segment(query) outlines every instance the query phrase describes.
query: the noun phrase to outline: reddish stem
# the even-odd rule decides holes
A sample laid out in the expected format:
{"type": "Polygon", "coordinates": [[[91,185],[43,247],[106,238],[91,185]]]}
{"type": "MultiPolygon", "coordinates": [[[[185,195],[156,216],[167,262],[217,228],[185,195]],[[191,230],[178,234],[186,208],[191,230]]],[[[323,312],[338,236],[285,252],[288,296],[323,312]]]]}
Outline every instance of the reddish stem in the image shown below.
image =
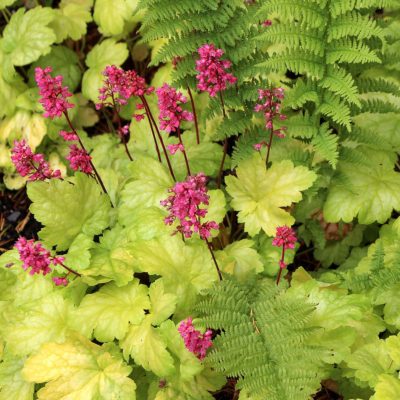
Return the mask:
{"type": "MultiPolygon", "coordinates": [[[[276,282],[276,286],[277,284],[278,286],[280,281],[283,268],[280,267],[282,266],[280,266],[276,282]]],[[[279,261],[284,262],[285,248],[284,246],[282,247],[281,260],[279,261]]]]}
{"type": "MultiPolygon", "coordinates": [[[[78,138],[79,143],[82,149],[88,154],[88,153],[81,140],[80,137],[77,132],[69,118],[68,114],[65,110],[64,115],[68,123],[68,124],[73,132],[78,138]]],[[[107,195],[108,195],[108,193],[104,184],[101,178],[92,161],[93,160],[90,160],[90,164],[97,178],[98,183],[99,183],[102,188],[103,192],[107,195]]]]}
{"type": "MultiPolygon", "coordinates": [[[[223,169],[228,149],[228,142],[226,137],[224,140],[223,153],[218,174],[217,183],[217,188],[221,188],[222,181],[223,169]]],[[[220,90],[219,95],[223,113],[224,120],[226,118],[226,114],[224,102],[222,93],[220,90]]]]}
{"type": "MultiPolygon", "coordinates": [[[[268,146],[266,160],[266,166],[268,169],[268,163],[269,159],[270,151],[272,145],[273,135],[273,129],[274,131],[273,124],[272,126],[270,132],[269,142],[267,146],[268,146]]],[[[273,123],[271,120],[272,125],[273,123]]]]}
{"type": "Polygon", "coordinates": [[[76,271],[68,267],[62,263],[60,263],[61,266],[71,273],[75,274],[76,276],[81,277],[82,275],[76,271]]]}
{"type": "Polygon", "coordinates": [[[156,130],[157,135],[163,149],[170,173],[174,181],[176,181],[175,175],[174,175],[171,163],[168,155],[167,150],[159,130],[155,120],[152,114],[149,106],[144,96],[140,96],[140,97],[148,115],[148,116],[151,120],[156,130]]]}
{"type": "Polygon", "coordinates": [[[153,126],[153,125],[147,111],[147,109],[143,102],[142,103],[145,108],[148,122],[149,122],[150,130],[151,128],[152,135],[156,150],[159,162],[161,163],[161,156],[159,148],[155,134],[155,132],[153,126]]]}
{"type": "Polygon", "coordinates": [[[215,257],[211,244],[207,239],[204,239],[207,244],[207,246],[209,250],[213,260],[215,266],[219,277],[220,282],[221,281],[223,280],[222,275],[215,257]]]}
{"type": "Polygon", "coordinates": [[[198,123],[196,110],[194,100],[189,86],[187,86],[188,93],[191,101],[191,105],[194,117],[194,120],[196,132],[196,140],[197,144],[200,144],[200,139],[198,123]]]}
{"type": "Polygon", "coordinates": [[[131,155],[127,146],[127,144],[125,136],[122,132],[122,123],[120,114],[115,101],[114,94],[112,91],[111,94],[113,105],[114,110],[117,117],[118,129],[123,145],[124,143],[125,150],[130,161],[133,161],[133,159],[131,155]]]}
{"type": "Polygon", "coordinates": [[[190,176],[191,175],[190,166],[189,168],[189,163],[187,155],[186,150],[183,144],[180,129],[180,127],[178,127],[178,131],[177,129],[179,141],[183,148],[182,152],[183,152],[184,157],[187,170],[188,175],[190,176]]]}

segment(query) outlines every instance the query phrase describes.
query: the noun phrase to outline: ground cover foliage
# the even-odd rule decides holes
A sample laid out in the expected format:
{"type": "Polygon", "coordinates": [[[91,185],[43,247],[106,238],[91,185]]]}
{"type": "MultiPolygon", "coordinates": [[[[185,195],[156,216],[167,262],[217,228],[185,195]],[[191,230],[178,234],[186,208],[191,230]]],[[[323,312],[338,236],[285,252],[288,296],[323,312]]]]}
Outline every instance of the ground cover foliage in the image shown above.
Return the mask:
{"type": "Polygon", "coordinates": [[[309,399],[398,400],[400,396],[400,193],[400,131],[400,3],[396,0],[175,0],[98,0],[24,1],[0,0],[0,169],[1,173],[0,266],[0,400],[90,400],[94,399],[183,400],[223,399],[242,400],[304,400],[309,399]]]}

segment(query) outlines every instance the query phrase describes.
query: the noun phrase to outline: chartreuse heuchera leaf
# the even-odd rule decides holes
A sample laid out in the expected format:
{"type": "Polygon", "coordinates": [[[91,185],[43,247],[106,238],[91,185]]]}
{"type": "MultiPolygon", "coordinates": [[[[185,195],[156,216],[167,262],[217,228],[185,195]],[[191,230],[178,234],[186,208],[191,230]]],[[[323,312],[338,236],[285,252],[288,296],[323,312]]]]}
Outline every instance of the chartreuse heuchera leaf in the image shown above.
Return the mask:
{"type": "Polygon", "coordinates": [[[133,245],[127,232],[128,231],[117,225],[113,229],[106,231],[100,240],[100,243],[93,244],[90,254],[90,262],[88,266],[82,270],[83,280],[90,285],[112,281],[113,280],[119,286],[124,286],[133,279],[134,265],[133,245]]]}
{"type": "Polygon", "coordinates": [[[128,5],[126,0],[116,0],[111,3],[106,0],[97,0],[95,4],[94,13],[94,21],[98,24],[100,32],[105,36],[109,36],[121,34],[123,30],[125,20],[129,18],[130,9],[128,5]]]}
{"type": "Polygon", "coordinates": [[[57,42],[59,43],[68,38],[75,40],[79,40],[86,32],[88,22],[92,21],[91,8],[93,5],[93,0],[60,0],[59,9],[54,10],[56,14],[56,17],[50,26],[52,27],[57,37],[57,42]]]}
{"type": "Polygon", "coordinates": [[[105,285],[97,292],[85,296],[77,311],[77,323],[81,331],[87,329],[90,337],[92,332],[95,338],[102,342],[108,342],[114,339],[122,339],[127,332],[129,323],[138,324],[145,318],[145,311],[150,308],[148,296],[148,288],[140,284],[136,279],[123,287],[119,287],[112,283],[105,285]]]}
{"type": "Polygon", "coordinates": [[[400,210],[400,195],[398,189],[400,182],[400,177],[398,173],[381,166],[358,168],[354,168],[354,164],[349,166],[338,167],[341,175],[339,182],[334,180],[324,207],[324,214],[327,220],[331,222],[335,222],[342,220],[349,223],[353,218],[358,217],[359,222],[363,224],[369,224],[376,221],[380,223],[387,221],[393,210],[400,210]],[[347,184],[342,184],[344,180],[347,184]]]}
{"type": "Polygon", "coordinates": [[[85,62],[89,69],[84,73],[82,83],[82,93],[86,97],[94,102],[98,102],[98,89],[102,86],[104,77],[102,73],[104,69],[107,65],[113,65],[120,66],[127,58],[129,53],[125,43],[118,43],[113,39],[106,39],[101,43],[94,46],[88,54],[85,62]]]}
{"type": "Polygon", "coordinates": [[[63,181],[57,180],[52,180],[49,182],[38,182],[28,186],[28,192],[33,203],[31,207],[31,211],[35,216],[36,219],[42,223],[44,227],[40,232],[40,236],[43,241],[50,246],[56,245],[58,250],[66,250],[80,233],[91,235],[99,234],[109,223],[110,202],[101,192],[99,187],[93,179],[83,174],[77,174],[76,176],[63,181]]]}
{"type": "Polygon", "coordinates": [[[51,49],[51,45],[55,42],[56,37],[52,29],[48,27],[49,23],[55,18],[55,14],[52,9],[37,7],[26,12],[21,8],[13,15],[9,23],[6,27],[3,33],[3,38],[1,44],[3,51],[8,54],[12,63],[17,66],[22,66],[35,61],[42,55],[49,53],[51,49]]]}
{"type": "Polygon", "coordinates": [[[177,308],[175,313],[177,318],[184,318],[195,302],[198,294],[205,289],[210,288],[218,276],[212,261],[209,251],[203,241],[195,241],[189,245],[185,245],[179,237],[175,236],[168,236],[166,235],[159,238],[147,241],[138,241],[134,248],[134,252],[139,271],[145,271],[152,275],[158,275],[162,277],[164,283],[164,287],[169,291],[177,294],[177,308]],[[176,279],[178,275],[181,279],[176,279]]]}
{"type": "Polygon", "coordinates": [[[34,391],[34,384],[25,380],[21,374],[25,359],[21,358],[7,357],[0,363],[0,400],[32,400],[34,391]]]}
{"type": "Polygon", "coordinates": [[[47,384],[37,392],[38,399],[49,400],[59,400],[67,398],[74,400],[95,400],[117,398],[123,400],[135,400],[135,394],[136,384],[129,376],[132,368],[125,364],[121,358],[101,347],[80,336],[74,336],[62,344],[54,343],[46,343],[39,350],[26,361],[23,371],[23,376],[28,382],[45,383],[47,384]]]}
{"type": "Polygon", "coordinates": [[[251,159],[243,161],[237,168],[237,177],[228,176],[226,180],[227,190],[232,197],[231,206],[239,212],[239,222],[245,223],[245,229],[252,237],[262,229],[270,236],[275,235],[275,231],[278,226],[293,224],[294,218],[286,211],[282,209],[302,199],[301,191],[310,187],[316,179],[316,174],[302,166],[296,167],[288,160],[274,163],[270,169],[266,170],[265,163],[257,153],[251,159]]]}

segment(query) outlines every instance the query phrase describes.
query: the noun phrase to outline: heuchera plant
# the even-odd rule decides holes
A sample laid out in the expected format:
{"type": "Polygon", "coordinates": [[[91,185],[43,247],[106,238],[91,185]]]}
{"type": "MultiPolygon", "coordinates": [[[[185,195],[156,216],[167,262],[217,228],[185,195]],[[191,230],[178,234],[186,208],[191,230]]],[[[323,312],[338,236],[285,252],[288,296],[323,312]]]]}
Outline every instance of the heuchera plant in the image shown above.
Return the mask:
{"type": "MultiPolygon", "coordinates": [[[[53,7],[16,7],[22,2],[0,1],[3,25],[1,42],[0,95],[4,108],[0,113],[0,166],[6,165],[4,182],[15,189],[25,183],[30,211],[10,243],[6,240],[8,215],[0,217],[0,244],[9,248],[0,257],[0,400],[168,400],[290,400],[329,398],[385,400],[400,400],[400,326],[398,293],[400,286],[400,218],[399,131],[398,25],[399,5],[394,1],[297,0],[289,1],[226,0],[199,2],[154,0],[126,1],[63,0],[53,7]]],[[[26,189],[5,197],[20,201],[26,189]]]]}

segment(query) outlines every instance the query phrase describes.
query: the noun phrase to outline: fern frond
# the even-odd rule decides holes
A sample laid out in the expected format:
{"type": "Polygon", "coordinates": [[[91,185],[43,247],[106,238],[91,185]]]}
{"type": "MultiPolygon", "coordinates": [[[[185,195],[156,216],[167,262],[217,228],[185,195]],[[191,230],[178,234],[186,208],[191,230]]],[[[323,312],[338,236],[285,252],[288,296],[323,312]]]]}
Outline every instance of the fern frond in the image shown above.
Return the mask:
{"type": "Polygon", "coordinates": [[[327,73],[320,83],[321,87],[327,89],[338,96],[346,99],[350,103],[352,103],[359,107],[362,106],[358,98],[358,92],[354,82],[353,77],[342,68],[334,66],[327,68],[327,73]]]}
{"type": "Polygon", "coordinates": [[[326,61],[328,64],[343,63],[359,63],[363,64],[371,62],[382,63],[376,52],[372,50],[364,43],[349,39],[340,39],[340,40],[331,42],[327,49],[326,57],[326,61]]]}
{"type": "Polygon", "coordinates": [[[327,160],[332,167],[335,168],[338,160],[338,136],[333,134],[326,122],[320,128],[318,135],[315,136],[312,141],[312,144],[316,153],[320,155],[323,159],[327,160]]]}
{"type": "Polygon", "coordinates": [[[296,0],[270,0],[261,5],[259,13],[262,15],[278,14],[281,18],[287,22],[300,21],[302,24],[311,28],[317,28],[326,25],[328,17],[323,5],[324,2],[316,2],[312,0],[303,0],[300,2],[296,0]]]}
{"type": "Polygon", "coordinates": [[[268,133],[265,129],[261,128],[252,128],[251,130],[242,134],[235,143],[232,154],[231,159],[231,164],[234,169],[237,165],[241,162],[253,156],[255,151],[253,147],[254,144],[259,143],[264,140],[265,142],[268,138],[268,133]]]}
{"type": "MultiPolygon", "coordinates": [[[[377,113],[392,113],[390,112],[398,113],[400,110],[399,106],[396,105],[387,101],[375,98],[371,98],[369,99],[361,99],[362,108],[361,109],[364,114],[364,112],[377,113]]],[[[355,113],[358,110],[354,110],[355,113]]]]}
{"type": "Polygon", "coordinates": [[[276,44],[279,43],[284,43],[288,48],[297,50],[302,49],[318,56],[322,57],[324,53],[325,43],[320,31],[316,29],[302,29],[301,26],[293,24],[289,25],[283,24],[276,24],[268,28],[267,32],[259,36],[257,40],[264,42],[268,42],[276,44]]]}
{"type": "Polygon", "coordinates": [[[353,35],[359,39],[366,39],[375,36],[379,37],[383,40],[383,29],[377,25],[376,21],[357,12],[353,11],[333,20],[332,25],[328,28],[327,37],[328,43],[333,40],[342,39],[353,35]]]}
{"type": "Polygon", "coordinates": [[[289,70],[297,74],[303,74],[315,78],[320,79],[324,76],[325,70],[325,63],[323,59],[310,53],[299,51],[293,51],[289,50],[282,53],[274,55],[269,59],[260,65],[272,70],[278,71],[279,72],[289,70]]]}
{"type": "Polygon", "coordinates": [[[309,80],[298,80],[295,85],[288,93],[285,99],[285,106],[290,106],[291,108],[298,109],[305,105],[307,102],[311,102],[317,104],[319,103],[319,98],[317,86],[316,84],[309,80]]]}
{"type": "Polygon", "coordinates": [[[305,139],[309,139],[315,137],[318,133],[318,129],[319,121],[312,117],[306,113],[305,114],[299,113],[289,118],[284,122],[287,127],[288,134],[292,137],[297,137],[305,139]]]}
{"type": "Polygon", "coordinates": [[[395,95],[400,95],[400,86],[395,83],[382,78],[369,78],[361,77],[356,80],[357,85],[360,93],[376,92],[380,92],[389,93],[395,95]]]}
{"type": "Polygon", "coordinates": [[[330,2],[330,7],[329,5],[331,15],[333,18],[346,13],[353,10],[374,9],[394,6],[397,5],[396,0],[336,0],[330,2]]]}
{"type": "Polygon", "coordinates": [[[229,280],[224,280],[212,289],[205,300],[200,302],[196,309],[201,315],[203,325],[223,331],[214,340],[214,345],[205,361],[228,376],[239,377],[237,387],[246,390],[252,396],[274,400],[290,399],[295,400],[308,400],[319,386],[323,353],[323,348],[311,344],[311,337],[319,328],[312,325],[315,306],[285,292],[280,292],[270,280],[259,283],[252,287],[229,280]]]}
{"type": "Polygon", "coordinates": [[[319,107],[318,106],[318,111],[324,115],[329,117],[335,122],[345,127],[349,132],[351,129],[351,125],[350,108],[343,102],[339,99],[333,95],[327,92],[324,97],[323,101],[319,107]]]}
{"type": "Polygon", "coordinates": [[[230,112],[228,118],[224,118],[220,124],[217,129],[217,133],[216,140],[221,139],[232,136],[242,133],[251,127],[252,123],[251,116],[247,114],[243,111],[238,111],[234,112],[230,112]]]}

